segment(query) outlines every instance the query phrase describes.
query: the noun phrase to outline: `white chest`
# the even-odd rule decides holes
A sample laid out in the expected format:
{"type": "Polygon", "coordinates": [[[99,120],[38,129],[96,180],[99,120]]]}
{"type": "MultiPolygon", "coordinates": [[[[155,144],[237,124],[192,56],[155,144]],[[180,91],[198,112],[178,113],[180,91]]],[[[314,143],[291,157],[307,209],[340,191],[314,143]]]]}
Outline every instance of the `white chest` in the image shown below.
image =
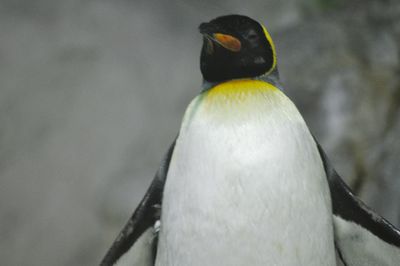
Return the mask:
{"type": "Polygon", "coordinates": [[[156,266],[235,265],[308,265],[335,265],[332,217],[329,193],[322,164],[312,138],[303,120],[297,110],[288,99],[279,92],[270,92],[271,95],[259,98],[251,107],[226,113],[220,106],[207,107],[207,103],[194,101],[187,112],[175,149],[171,162],[164,192],[160,234],[156,266]]]}

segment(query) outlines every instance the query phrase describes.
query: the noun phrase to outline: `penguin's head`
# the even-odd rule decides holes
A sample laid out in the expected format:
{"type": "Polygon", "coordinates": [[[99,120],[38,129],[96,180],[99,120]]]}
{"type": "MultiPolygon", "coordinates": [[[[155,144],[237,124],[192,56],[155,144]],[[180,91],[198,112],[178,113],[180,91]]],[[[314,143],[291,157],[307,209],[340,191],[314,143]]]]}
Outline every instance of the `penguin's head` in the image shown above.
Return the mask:
{"type": "Polygon", "coordinates": [[[271,38],[265,27],[256,21],[246,16],[238,15],[228,15],[216,18],[207,23],[202,23],[199,27],[200,32],[203,36],[203,45],[201,53],[200,64],[202,75],[205,80],[211,82],[217,82],[232,79],[255,77],[271,73],[276,69],[276,57],[275,48],[271,38]]]}

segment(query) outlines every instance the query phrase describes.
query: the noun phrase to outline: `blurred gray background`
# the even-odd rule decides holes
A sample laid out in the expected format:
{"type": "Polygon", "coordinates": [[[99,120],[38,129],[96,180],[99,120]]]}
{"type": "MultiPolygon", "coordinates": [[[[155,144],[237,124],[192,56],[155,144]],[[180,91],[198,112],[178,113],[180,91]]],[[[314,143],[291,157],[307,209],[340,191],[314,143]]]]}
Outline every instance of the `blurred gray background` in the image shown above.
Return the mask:
{"type": "Polygon", "coordinates": [[[280,71],[287,93],[299,107],[310,127],[327,151],[340,173],[365,201],[395,224],[400,225],[400,24],[400,1],[293,0],[279,1],[152,1],[0,0],[0,251],[1,265],[97,265],[144,194],[165,151],[177,133],[185,107],[200,90],[199,52],[201,47],[201,37],[197,30],[198,24],[220,15],[234,13],[246,14],[266,24],[276,44],[280,71]]]}

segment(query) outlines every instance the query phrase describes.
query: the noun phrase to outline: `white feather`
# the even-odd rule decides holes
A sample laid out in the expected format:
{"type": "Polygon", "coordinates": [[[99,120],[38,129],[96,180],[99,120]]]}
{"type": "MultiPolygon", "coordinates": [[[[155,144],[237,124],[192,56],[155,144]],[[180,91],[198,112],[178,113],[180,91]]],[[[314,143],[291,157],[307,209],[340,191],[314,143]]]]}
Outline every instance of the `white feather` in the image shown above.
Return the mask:
{"type": "Polygon", "coordinates": [[[338,216],[334,216],[335,235],[343,257],[347,266],[396,266],[400,265],[400,253],[398,248],[383,241],[364,228],[350,221],[347,221],[338,216]]]}
{"type": "Polygon", "coordinates": [[[291,101],[280,90],[272,90],[262,93],[255,93],[245,99],[246,103],[237,104],[224,98],[220,104],[205,102],[204,96],[197,97],[188,107],[171,162],[164,192],[160,235],[156,262],[156,266],[193,266],[264,265],[306,266],[336,265],[333,235],[331,205],[328,187],[322,163],[314,141],[303,119],[291,101]]]}

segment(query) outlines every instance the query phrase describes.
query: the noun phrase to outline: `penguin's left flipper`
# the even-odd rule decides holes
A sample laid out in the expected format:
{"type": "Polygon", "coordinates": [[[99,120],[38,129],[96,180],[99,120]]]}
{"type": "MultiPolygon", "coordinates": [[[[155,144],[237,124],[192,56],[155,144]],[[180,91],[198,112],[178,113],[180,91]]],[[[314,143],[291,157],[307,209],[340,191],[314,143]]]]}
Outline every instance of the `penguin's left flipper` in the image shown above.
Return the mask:
{"type": "Polygon", "coordinates": [[[345,266],[400,266],[400,231],[386,220],[371,210],[360,200],[354,195],[349,187],[344,182],[332,166],[329,161],[321,146],[317,143],[318,148],[323,162],[329,185],[332,201],[334,230],[335,244],[340,258],[345,266]]]}
{"type": "Polygon", "coordinates": [[[124,265],[145,266],[153,266],[155,260],[157,245],[158,221],[160,217],[160,212],[162,195],[170,162],[175,144],[174,140],[165,156],[151,184],[144,197],[135,211],[112,245],[100,264],[102,266],[120,266],[124,265]]]}

